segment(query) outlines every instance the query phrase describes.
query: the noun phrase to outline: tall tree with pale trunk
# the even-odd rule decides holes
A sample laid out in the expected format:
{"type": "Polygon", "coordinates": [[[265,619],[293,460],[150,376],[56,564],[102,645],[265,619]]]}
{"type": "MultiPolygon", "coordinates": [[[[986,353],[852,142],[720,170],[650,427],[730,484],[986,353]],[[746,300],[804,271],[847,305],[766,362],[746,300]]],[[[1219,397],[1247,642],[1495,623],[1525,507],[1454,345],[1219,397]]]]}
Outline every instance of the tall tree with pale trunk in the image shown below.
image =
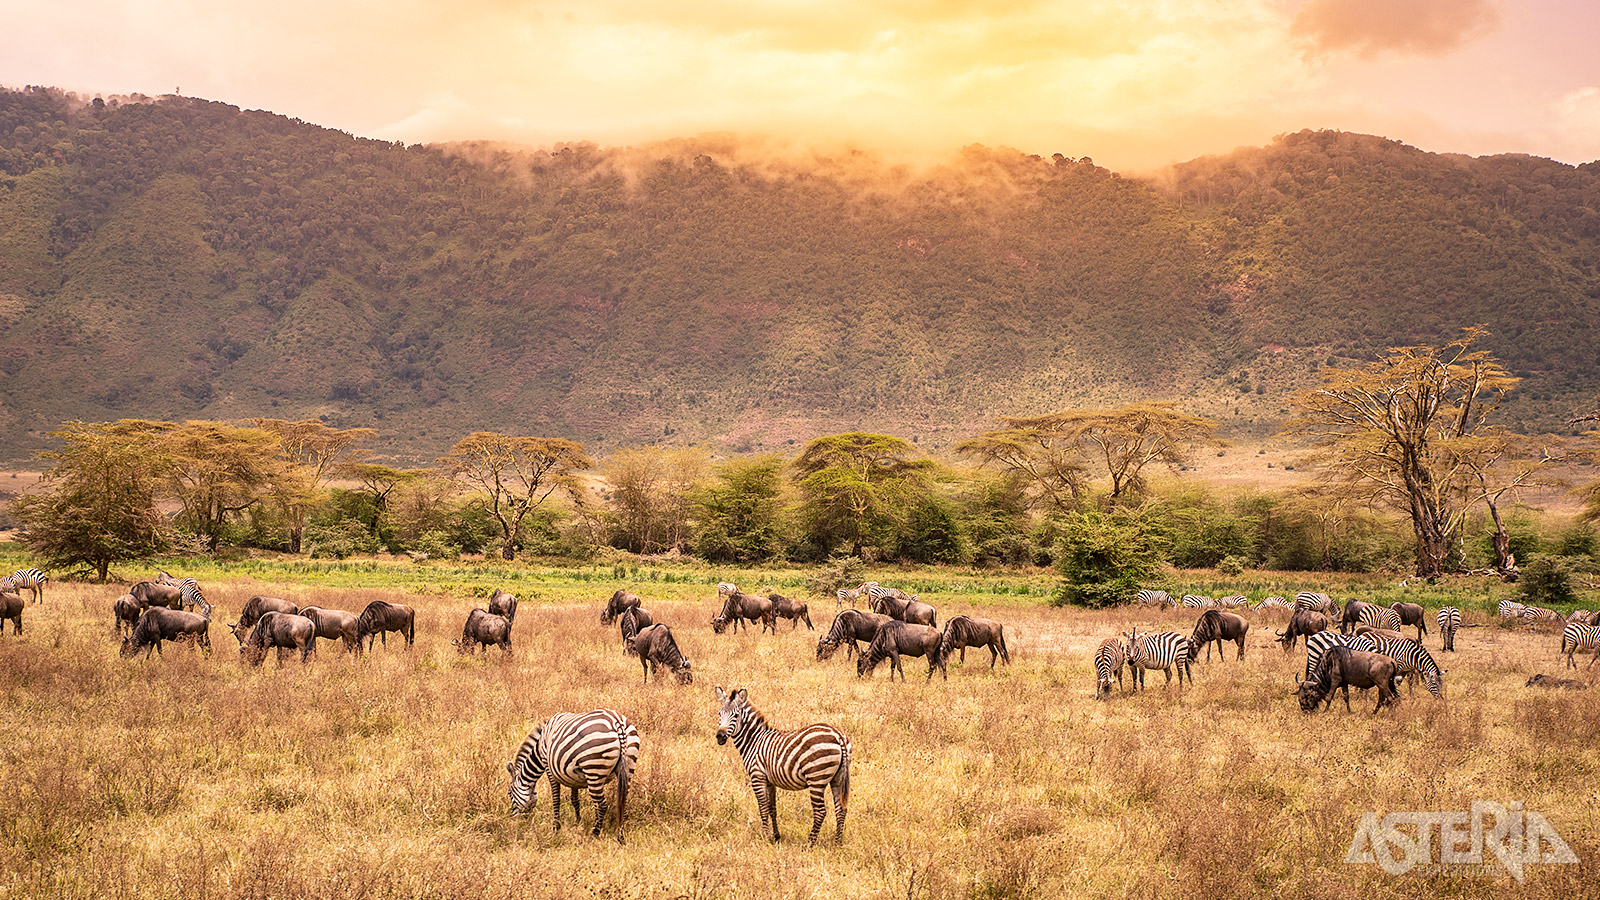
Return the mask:
{"type": "Polygon", "coordinates": [[[581,444],[564,439],[506,435],[492,432],[475,432],[457,443],[448,455],[437,460],[441,469],[447,476],[466,482],[487,495],[487,507],[502,530],[501,556],[505,559],[513,559],[522,522],[531,511],[538,508],[558,489],[572,493],[579,489],[576,473],[593,466],[581,444]]]}

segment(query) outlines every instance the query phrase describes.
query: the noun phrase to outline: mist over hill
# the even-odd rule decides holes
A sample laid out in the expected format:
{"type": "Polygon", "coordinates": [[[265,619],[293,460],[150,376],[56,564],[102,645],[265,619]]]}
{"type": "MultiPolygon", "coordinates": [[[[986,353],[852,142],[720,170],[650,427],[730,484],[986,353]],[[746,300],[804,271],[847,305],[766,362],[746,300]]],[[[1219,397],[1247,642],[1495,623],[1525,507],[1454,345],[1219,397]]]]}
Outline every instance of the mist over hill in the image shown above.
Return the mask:
{"type": "Polygon", "coordinates": [[[868,156],[770,157],[726,137],[620,150],[578,144],[545,152],[482,146],[413,147],[362,139],[277,115],[184,97],[93,104],[44,88],[0,94],[0,459],[28,456],[63,419],[321,417],[335,426],[375,426],[396,458],[428,460],[475,428],[574,438],[596,449],[661,440],[706,441],[729,450],[782,449],[817,435],[857,427],[893,432],[935,449],[986,427],[994,416],[1169,398],[1230,428],[1269,431],[1322,365],[1347,364],[1399,343],[1446,340],[1465,324],[1487,323],[1491,349],[1526,380],[1507,409],[1513,425],[1555,429],[1600,394],[1600,163],[1574,167],[1538,158],[1441,156],[1369,135],[1303,131],[1262,147],[1181,164],[1157,182],[1120,177],[1088,160],[970,147],[943,165],[912,169],[868,156]]]}

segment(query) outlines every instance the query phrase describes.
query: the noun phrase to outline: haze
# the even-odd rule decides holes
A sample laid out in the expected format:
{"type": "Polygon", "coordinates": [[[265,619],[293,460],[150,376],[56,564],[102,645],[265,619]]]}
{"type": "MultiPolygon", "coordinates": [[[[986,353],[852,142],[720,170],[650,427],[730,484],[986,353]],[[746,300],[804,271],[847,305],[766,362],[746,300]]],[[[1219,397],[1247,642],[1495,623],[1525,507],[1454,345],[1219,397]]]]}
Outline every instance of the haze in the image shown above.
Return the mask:
{"type": "Polygon", "coordinates": [[[7,51],[0,59],[0,83],[51,85],[88,94],[184,93],[269,110],[365,136],[410,142],[486,139],[536,144],[586,140],[614,146],[720,131],[813,144],[867,146],[893,154],[944,154],[973,142],[1084,157],[1123,171],[1145,170],[1309,127],[1383,134],[1434,151],[1479,154],[1521,152],[1577,163],[1600,158],[1600,58],[1591,45],[1600,28],[1600,5],[1586,0],[1236,0],[1000,3],[975,0],[729,0],[548,2],[511,0],[229,3],[192,0],[71,0],[64,4],[7,4],[7,51]]]}

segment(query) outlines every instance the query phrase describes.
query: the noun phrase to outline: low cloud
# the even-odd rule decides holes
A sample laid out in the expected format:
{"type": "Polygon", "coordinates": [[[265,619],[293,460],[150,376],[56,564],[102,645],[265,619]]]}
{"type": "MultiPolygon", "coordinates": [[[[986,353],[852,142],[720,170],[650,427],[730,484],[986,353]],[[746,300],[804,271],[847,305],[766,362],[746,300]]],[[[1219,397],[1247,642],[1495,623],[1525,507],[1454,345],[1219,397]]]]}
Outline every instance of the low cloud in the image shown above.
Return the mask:
{"type": "Polygon", "coordinates": [[[1387,53],[1427,56],[1441,56],[1500,26],[1500,12],[1495,0],[1309,0],[1300,10],[1292,26],[1292,34],[1321,53],[1353,52],[1367,59],[1387,53]]]}

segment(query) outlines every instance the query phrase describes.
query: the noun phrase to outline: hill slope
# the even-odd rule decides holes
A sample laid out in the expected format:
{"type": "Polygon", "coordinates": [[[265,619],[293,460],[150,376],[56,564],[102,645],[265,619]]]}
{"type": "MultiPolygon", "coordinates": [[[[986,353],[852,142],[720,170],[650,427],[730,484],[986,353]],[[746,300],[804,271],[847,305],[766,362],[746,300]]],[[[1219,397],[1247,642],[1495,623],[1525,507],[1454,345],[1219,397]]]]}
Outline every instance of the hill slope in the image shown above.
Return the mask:
{"type": "Polygon", "coordinates": [[[1180,165],[1160,184],[1119,177],[1090,162],[970,148],[947,166],[917,173],[864,159],[745,163],[738,146],[686,145],[627,151],[580,146],[520,155],[483,147],[422,148],[365,140],[282,117],[189,98],[91,105],[38,89],[0,95],[0,457],[26,455],[63,418],[305,416],[379,428],[398,455],[427,459],[476,427],[575,438],[600,447],[669,437],[777,447],[825,432],[864,425],[941,445],[983,427],[991,417],[1147,397],[1184,399],[1192,411],[1265,427],[1323,363],[1404,342],[1442,339],[1472,321],[1490,324],[1496,352],[1528,380],[1511,413],[1528,428],[1554,426],[1600,391],[1600,170],[1523,157],[1468,158],[1433,155],[1381,138],[1331,132],[1288,135],[1271,146],[1180,165]]]}

